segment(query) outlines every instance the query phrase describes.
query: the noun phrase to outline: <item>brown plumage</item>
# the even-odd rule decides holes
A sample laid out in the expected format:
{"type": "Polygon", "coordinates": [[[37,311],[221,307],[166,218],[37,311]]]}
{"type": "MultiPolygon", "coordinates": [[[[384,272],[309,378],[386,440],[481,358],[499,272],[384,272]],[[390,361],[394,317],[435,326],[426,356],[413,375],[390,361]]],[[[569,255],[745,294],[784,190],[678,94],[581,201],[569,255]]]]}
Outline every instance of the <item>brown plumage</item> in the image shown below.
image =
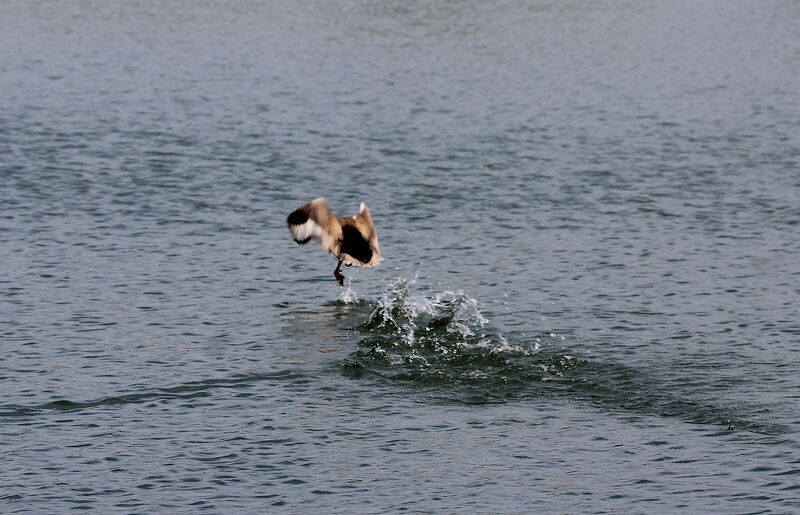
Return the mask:
{"type": "Polygon", "coordinates": [[[348,217],[336,217],[329,208],[324,198],[318,198],[292,212],[287,219],[290,232],[298,244],[306,244],[313,238],[319,239],[323,249],[340,259],[333,275],[342,286],[344,277],[340,272],[341,263],[372,268],[382,261],[377,235],[369,209],[365,203],[361,203],[358,214],[348,217]]]}

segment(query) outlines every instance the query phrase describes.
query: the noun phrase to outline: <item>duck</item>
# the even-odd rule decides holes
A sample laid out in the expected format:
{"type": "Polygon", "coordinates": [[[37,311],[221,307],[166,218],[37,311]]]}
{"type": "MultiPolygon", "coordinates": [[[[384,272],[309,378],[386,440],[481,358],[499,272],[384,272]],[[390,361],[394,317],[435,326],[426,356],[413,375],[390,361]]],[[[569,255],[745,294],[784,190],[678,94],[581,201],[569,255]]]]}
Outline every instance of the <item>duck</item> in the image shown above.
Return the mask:
{"type": "Polygon", "coordinates": [[[345,277],[341,272],[341,265],[373,268],[384,259],[381,254],[377,232],[368,206],[361,201],[358,213],[352,216],[340,217],[335,216],[329,207],[325,198],[319,197],[292,211],[287,220],[289,230],[295,242],[301,245],[306,244],[313,239],[317,239],[325,251],[335,256],[339,260],[333,274],[337,282],[343,286],[345,277]]]}

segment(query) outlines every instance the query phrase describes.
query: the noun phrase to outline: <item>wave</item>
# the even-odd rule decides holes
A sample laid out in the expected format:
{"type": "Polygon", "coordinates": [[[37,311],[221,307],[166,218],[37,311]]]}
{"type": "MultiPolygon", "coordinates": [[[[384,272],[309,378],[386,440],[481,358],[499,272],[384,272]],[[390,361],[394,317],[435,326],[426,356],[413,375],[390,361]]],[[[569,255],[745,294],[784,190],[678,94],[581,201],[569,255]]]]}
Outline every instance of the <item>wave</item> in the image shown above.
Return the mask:
{"type": "Polygon", "coordinates": [[[620,363],[601,361],[568,350],[556,334],[544,333],[528,338],[518,335],[508,338],[495,328],[480,308],[479,302],[462,291],[415,291],[415,281],[400,277],[394,280],[383,293],[373,300],[357,300],[350,304],[369,311],[355,329],[360,336],[356,349],[341,365],[342,373],[353,378],[372,377],[382,381],[398,382],[425,387],[439,399],[470,403],[506,402],[511,399],[530,398],[565,398],[594,404],[613,411],[644,416],[676,417],[693,423],[717,425],[726,430],[735,428],[764,433],[781,433],[787,429],[766,422],[754,421],[737,413],[749,411],[742,407],[722,407],[694,395],[680,385],[662,382],[655,371],[620,363]],[[549,345],[556,337],[559,345],[549,345]]]}
{"type": "Polygon", "coordinates": [[[43,412],[56,411],[75,411],[98,407],[108,407],[118,405],[142,403],[165,399],[188,399],[208,396],[211,390],[230,388],[243,388],[255,383],[265,381],[278,381],[303,379],[305,375],[289,370],[284,370],[271,373],[257,374],[243,374],[231,378],[211,379],[181,384],[176,386],[155,389],[148,391],[117,395],[84,401],[74,401],[66,399],[61,399],[34,405],[26,405],[12,404],[0,406],[0,417],[24,417],[33,416],[43,412]]]}

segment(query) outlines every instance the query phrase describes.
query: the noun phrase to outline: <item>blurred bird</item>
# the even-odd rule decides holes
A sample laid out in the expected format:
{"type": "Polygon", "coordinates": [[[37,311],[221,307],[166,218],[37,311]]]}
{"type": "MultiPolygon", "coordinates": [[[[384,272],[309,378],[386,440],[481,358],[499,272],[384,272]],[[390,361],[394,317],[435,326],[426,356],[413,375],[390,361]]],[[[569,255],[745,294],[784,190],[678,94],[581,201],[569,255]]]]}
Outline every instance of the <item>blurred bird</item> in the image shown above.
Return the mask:
{"type": "Polygon", "coordinates": [[[299,244],[306,244],[313,238],[320,240],[322,248],[336,256],[339,260],[333,275],[340,285],[344,285],[344,276],[340,273],[341,264],[361,266],[370,268],[375,266],[382,261],[377,235],[369,209],[365,203],[361,202],[358,214],[347,217],[336,217],[329,208],[324,198],[318,198],[294,210],[287,219],[289,229],[295,241],[299,244]]]}

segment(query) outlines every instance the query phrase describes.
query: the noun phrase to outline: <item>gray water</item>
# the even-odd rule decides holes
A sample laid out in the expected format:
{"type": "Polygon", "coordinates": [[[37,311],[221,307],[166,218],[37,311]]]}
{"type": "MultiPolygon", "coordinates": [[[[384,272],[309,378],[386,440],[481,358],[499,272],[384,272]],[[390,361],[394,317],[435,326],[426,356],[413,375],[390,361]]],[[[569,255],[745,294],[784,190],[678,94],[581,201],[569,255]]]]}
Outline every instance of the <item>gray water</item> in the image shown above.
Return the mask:
{"type": "Polygon", "coordinates": [[[439,513],[800,512],[800,3],[792,1],[559,2],[381,1],[278,2],[34,1],[3,0],[0,11],[0,513],[58,513],[80,508],[102,513],[439,513]],[[365,200],[373,211],[385,260],[376,270],[347,269],[344,289],[333,280],[335,261],[314,245],[296,246],[284,225],[289,211],[317,196],[326,196],[335,212],[350,215],[365,200]]]}

